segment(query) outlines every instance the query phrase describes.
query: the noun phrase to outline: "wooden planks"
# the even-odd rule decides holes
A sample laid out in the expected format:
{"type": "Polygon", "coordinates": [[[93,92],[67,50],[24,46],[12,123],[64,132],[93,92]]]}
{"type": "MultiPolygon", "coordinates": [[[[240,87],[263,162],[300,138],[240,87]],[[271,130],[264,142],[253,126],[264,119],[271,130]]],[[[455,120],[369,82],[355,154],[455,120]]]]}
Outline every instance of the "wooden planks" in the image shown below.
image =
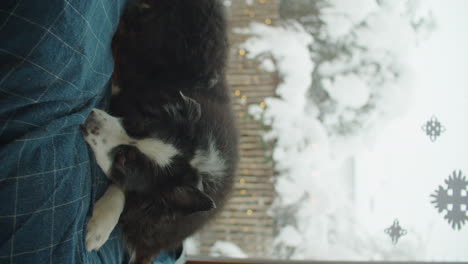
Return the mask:
{"type": "Polygon", "coordinates": [[[233,0],[228,10],[229,18],[231,48],[229,54],[229,61],[227,75],[228,84],[232,93],[234,108],[237,114],[240,131],[240,161],[236,184],[231,200],[219,217],[197,235],[200,242],[201,255],[209,255],[209,250],[214,243],[219,240],[232,242],[241,247],[243,251],[251,257],[266,257],[271,251],[271,245],[274,235],[274,220],[268,212],[275,197],[273,180],[274,174],[273,165],[266,157],[271,154],[262,141],[262,136],[264,129],[262,124],[248,116],[248,107],[252,104],[260,104],[267,97],[274,97],[277,84],[279,79],[277,73],[263,71],[255,60],[248,59],[246,55],[241,55],[240,46],[249,36],[235,33],[231,29],[246,27],[253,21],[261,23],[270,22],[274,24],[279,18],[279,5],[278,0],[253,0],[249,6],[248,1],[233,0]]]}

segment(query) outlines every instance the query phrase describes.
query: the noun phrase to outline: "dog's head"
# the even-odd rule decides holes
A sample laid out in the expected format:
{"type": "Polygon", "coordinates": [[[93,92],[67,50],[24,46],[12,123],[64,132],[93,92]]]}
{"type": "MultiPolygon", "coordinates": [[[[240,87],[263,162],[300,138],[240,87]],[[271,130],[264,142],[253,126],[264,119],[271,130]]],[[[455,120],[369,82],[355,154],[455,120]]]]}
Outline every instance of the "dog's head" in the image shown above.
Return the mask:
{"type": "Polygon", "coordinates": [[[173,211],[185,214],[201,211],[206,211],[216,207],[215,202],[204,190],[206,184],[203,179],[207,174],[214,177],[224,171],[224,161],[216,147],[215,142],[207,135],[198,135],[195,128],[201,116],[200,105],[194,100],[181,94],[175,102],[155,108],[130,112],[122,118],[117,118],[95,108],[82,126],[83,136],[94,152],[98,164],[112,182],[118,185],[128,193],[135,193],[145,196],[150,196],[168,207],[173,211]]]}

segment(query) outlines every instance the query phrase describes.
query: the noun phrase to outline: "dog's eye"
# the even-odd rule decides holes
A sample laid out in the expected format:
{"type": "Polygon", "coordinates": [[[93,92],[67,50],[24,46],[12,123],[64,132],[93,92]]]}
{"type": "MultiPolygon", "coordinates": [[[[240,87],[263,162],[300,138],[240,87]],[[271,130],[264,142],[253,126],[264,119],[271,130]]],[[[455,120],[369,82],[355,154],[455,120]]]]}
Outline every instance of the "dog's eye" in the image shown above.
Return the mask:
{"type": "Polygon", "coordinates": [[[126,150],[122,148],[123,149],[120,149],[116,150],[114,158],[115,160],[120,166],[125,167],[129,161],[130,162],[135,161],[137,158],[137,154],[135,150],[126,150]]]}
{"type": "Polygon", "coordinates": [[[125,154],[123,150],[117,150],[115,154],[115,161],[120,167],[124,168],[126,165],[127,160],[125,156],[125,154]]]}
{"type": "Polygon", "coordinates": [[[136,151],[132,150],[130,151],[128,151],[127,156],[128,159],[131,160],[135,160],[137,156],[137,155],[136,151]]]}

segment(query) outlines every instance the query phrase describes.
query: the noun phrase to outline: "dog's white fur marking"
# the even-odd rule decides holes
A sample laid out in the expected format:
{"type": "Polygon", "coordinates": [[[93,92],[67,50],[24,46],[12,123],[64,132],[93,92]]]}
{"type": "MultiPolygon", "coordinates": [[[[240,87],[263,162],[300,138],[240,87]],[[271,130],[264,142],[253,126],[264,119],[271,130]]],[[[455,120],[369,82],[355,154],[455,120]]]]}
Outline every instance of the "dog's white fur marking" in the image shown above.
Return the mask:
{"type": "Polygon", "coordinates": [[[87,226],[86,243],[86,247],[87,251],[98,250],[107,240],[112,231],[117,224],[124,207],[125,199],[123,191],[118,186],[111,184],[104,194],[96,203],[94,208],[92,217],[87,226]]]}
{"type": "Polygon", "coordinates": [[[173,145],[165,143],[159,140],[151,139],[141,139],[143,140],[138,140],[136,145],[141,152],[147,155],[151,159],[156,161],[159,166],[163,167],[169,165],[171,161],[172,157],[178,154],[177,148],[176,150],[173,145]]]}
{"type": "Polygon", "coordinates": [[[122,126],[120,119],[114,117],[99,109],[94,109],[90,116],[91,120],[86,123],[88,135],[83,136],[92,149],[95,154],[97,162],[103,171],[108,175],[112,164],[112,158],[110,154],[112,149],[120,145],[134,145],[157,164],[162,167],[169,165],[173,157],[178,154],[178,150],[171,144],[168,144],[158,139],[135,139],[128,136],[122,126]]]}
{"type": "Polygon", "coordinates": [[[194,158],[190,162],[191,166],[196,169],[201,173],[208,174],[215,177],[219,177],[223,175],[225,171],[226,167],[225,160],[221,156],[219,150],[217,149],[214,141],[210,139],[209,142],[208,149],[204,150],[200,149],[196,151],[194,158]]]}

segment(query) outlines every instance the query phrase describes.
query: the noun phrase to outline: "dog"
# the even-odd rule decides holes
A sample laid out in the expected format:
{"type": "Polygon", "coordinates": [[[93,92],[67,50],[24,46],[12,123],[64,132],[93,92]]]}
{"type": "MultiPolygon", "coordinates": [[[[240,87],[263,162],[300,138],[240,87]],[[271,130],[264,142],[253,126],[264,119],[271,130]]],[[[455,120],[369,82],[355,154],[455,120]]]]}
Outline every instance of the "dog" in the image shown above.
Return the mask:
{"type": "Polygon", "coordinates": [[[238,135],[225,76],[228,47],[225,12],[222,0],[141,0],[129,2],[113,40],[112,48],[115,61],[114,80],[120,91],[112,97],[109,113],[95,108],[81,127],[83,137],[94,153],[97,163],[112,183],[95,205],[92,216],[87,226],[86,247],[88,251],[97,250],[103,245],[116,225],[120,222],[126,247],[133,263],[148,263],[162,250],[169,250],[179,247],[185,238],[193,234],[212,219],[223,207],[232,188],[238,160],[238,135]]]}

